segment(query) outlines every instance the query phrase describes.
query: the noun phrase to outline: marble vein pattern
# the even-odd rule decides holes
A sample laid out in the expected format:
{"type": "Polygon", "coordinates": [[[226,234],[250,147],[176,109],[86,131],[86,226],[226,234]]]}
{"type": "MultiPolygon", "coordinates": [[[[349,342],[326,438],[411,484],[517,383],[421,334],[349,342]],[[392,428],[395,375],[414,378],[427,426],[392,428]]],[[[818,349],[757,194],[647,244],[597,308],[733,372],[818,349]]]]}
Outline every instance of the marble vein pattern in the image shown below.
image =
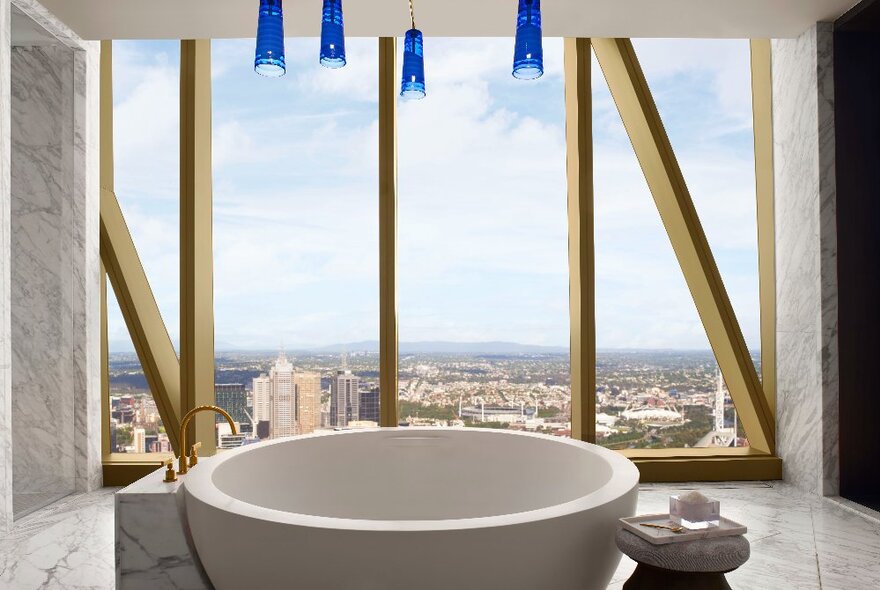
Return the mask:
{"type": "MultiPolygon", "coordinates": [[[[868,518],[787,484],[754,482],[722,484],[650,484],[641,486],[638,513],[665,512],[668,508],[668,496],[694,488],[720,500],[723,514],[748,526],[752,557],[745,565],[727,576],[734,590],[772,589],[777,590],[847,590],[880,587],[880,521],[868,518]]],[[[0,590],[75,589],[114,589],[114,489],[104,489],[92,493],[75,495],[18,521],[10,533],[0,537],[0,590]]],[[[162,536],[148,531],[159,523],[159,515],[144,504],[141,516],[127,525],[128,533],[152,546],[162,536]]],[[[620,590],[636,565],[625,556],[608,589],[620,590]]],[[[161,561],[168,555],[167,563],[175,568],[180,565],[180,555],[172,551],[151,547],[152,559],[161,561]]],[[[181,588],[157,576],[151,590],[181,588]]]]}
{"type": "Polygon", "coordinates": [[[73,496],[18,521],[9,534],[0,539],[0,587],[4,590],[58,589],[71,590],[108,590],[114,588],[113,539],[113,489],[107,488],[96,492],[73,496]]]}
{"type": "Polygon", "coordinates": [[[83,41],[78,35],[37,0],[11,0],[11,3],[28,16],[48,32],[57,38],[60,43],[71,49],[84,49],[85,45],[83,41]]]}
{"type": "Polygon", "coordinates": [[[84,49],[73,53],[73,125],[73,194],[72,205],[73,225],[72,248],[74,345],[73,352],[74,373],[75,469],[76,491],[83,492],[98,489],[102,484],[101,414],[100,309],[101,272],[99,242],[100,207],[99,176],[99,122],[100,42],[83,42],[84,49]]]}
{"type": "Polygon", "coordinates": [[[0,535],[12,526],[13,515],[12,488],[13,484],[12,465],[12,402],[11,379],[11,269],[10,241],[11,219],[11,178],[10,174],[11,162],[11,47],[11,6],[9,0],[0,0],[0,535]]]}
{"type": "Polygon", "coordinates": [[[73,163],[73,58],[69,48],[52,46],[29,48],[14,47],[12,51],[12,308],[13,476],[14,492],[46,492],[69,493],[74,490],[75,457],[73,376],[72,243],[70,191],[73,163]]]}
{"type": "Polygon", "coordinates": [[[838,486],[837,449],[838,414],[836,231],[836,205],[834,167],[833,68],[833,33],[830,23],[819,23],[798,38],[772,41],[773,76],[774,158],[776,195],[777,355],[778,403],[777,428],[777,452],[783,459],[785,480],[815,494],[836,495],[838,486]]]}
{"type": "Polygon", "coordinates": [[[821,288],[821,337],[822,387],[821,413],[822,469],[821,493],[830,497],[839,493],[839,393],[837,239],[836,161],[834,87],[834,52],[833,25],[829,23],[817,23],[817,78],[818,90],[819,192],[821,288]]]}
{"type": "Polygon", "coordinates": [[[154,479],[154,487],[167,485],[169,489],[140,492],[125,491],[116,495],[116,590],[149,590],[160,588],[179,590],[204,590],[212,587],[196,558],[191,543],[186,522],[183,493],[177,490],[180,484],[166,484],[162,481],[160,469],[159,477],[154,479]]]}

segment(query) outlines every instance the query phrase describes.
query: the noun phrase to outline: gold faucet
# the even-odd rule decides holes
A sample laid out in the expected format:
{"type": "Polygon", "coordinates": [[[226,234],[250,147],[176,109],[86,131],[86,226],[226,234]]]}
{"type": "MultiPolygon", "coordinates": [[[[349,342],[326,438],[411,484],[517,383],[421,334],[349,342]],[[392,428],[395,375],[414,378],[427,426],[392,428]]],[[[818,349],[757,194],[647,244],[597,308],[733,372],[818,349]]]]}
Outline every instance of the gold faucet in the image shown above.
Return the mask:
{"type": "MultiPolygon", "coordinates": [[[[195,414],[204,411],[212,411],[221,414],[231,426],[233,436],[238,433],[234,422],[232,418],[226,411],[219,407],[211,405],[206,405],[197,407],[189,411],[182,419],[180,429],[180,437],[179,435],[181,454],[179,460],[178,474],[182,475],[187,473],[189,469],[189,464],[187,454],[187,436],[186,432],[189,423],[195,414]]],[[[193,445],[192,453],[193,459],[192,465],[196,464],[198,460],[197,451],[200,447],[202,443],[198,442],[193,445]]]]}

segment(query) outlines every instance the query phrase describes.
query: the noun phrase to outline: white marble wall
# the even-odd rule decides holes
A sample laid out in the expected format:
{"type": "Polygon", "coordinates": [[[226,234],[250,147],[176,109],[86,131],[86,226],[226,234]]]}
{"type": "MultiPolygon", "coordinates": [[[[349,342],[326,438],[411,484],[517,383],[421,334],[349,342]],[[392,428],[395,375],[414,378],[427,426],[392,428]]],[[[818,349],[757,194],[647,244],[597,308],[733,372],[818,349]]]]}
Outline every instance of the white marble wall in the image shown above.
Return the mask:
{"type": "Polygon", "coordinates": [[[784,479],[807,491],[823,495],[836,495],[838,485],[838,411],[836,232],[836,204],[834,162],[833,73],[833,31],[830,23],[820,23],[797,38],[773,41],[774,144],[776,197],[777,341],[778,414],[777,419],[777,452],[784,459],[784,479]]]}
{"type": "Polygon", "coordinates": [[[101,487],[99,181],[99,43],[83,42],[34,0],[0,0],[0,532],[11,526],[13,492],[68,493],[101,487]],[[57,45],[10,48],[10,3],[28,15],[58,39],[57,45]]]}
{"type": "Polygon", "coordinates": [[[72,256],[73,287],[74,291],[73,316],[74,345],[73,356],[74,385],[75,487],[78,492],[87,492],[102,486],[101,413],[100,386],[101,382],[100,269],[99,235],[100,213],[99,142],[100,42],[83,43],[83,49],[74,51],[74,101],[73,105],[74,129],[73,193],[72,212],[74,218],[72,256]]]}
{"type": "Polygon", "coordinates": [[[11,40],[10,29],[11,17],[9,0],[0,0],[0,533],[8,530],[12,521],[12,406],[11,383],[10,270],[10,172],[11,150],[10,125],[10,48],[11,40]]]}
{"type": "Polygon", "coordinates": [[[71,250],[73,289],[71,304],[73,316],[74,348],[73,353],[75,482],[78,493],[93,490],[102,485],[101,448],[100,365],[100,273],[99,234],[100,211],[99,144],[100,42],[84,41],[37,0],[12,0],[12,4],[60,41],[58,48],[65,47],[72,53],[73,65],[73,160],[71,194],[73,244],[71,250]]]}
{"type": "Polygon", "coordinates": [[[12,82],[12,239],[12,377],[13,483],[14,493],[49,493],[61,495],[75,491],[73,282],[72,261],[73,233],[72,195],[73,177],[73,52],[62,45],[30,48],[13,47],[11,60],[12,82]]]}

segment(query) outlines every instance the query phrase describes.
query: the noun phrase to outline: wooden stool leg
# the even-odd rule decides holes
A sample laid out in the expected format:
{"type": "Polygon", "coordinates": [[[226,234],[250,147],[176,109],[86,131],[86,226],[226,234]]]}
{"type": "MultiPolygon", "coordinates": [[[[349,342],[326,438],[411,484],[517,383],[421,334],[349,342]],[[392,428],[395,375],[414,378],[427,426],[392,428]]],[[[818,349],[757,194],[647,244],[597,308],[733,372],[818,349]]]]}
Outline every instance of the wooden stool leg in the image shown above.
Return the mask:
{"type": "Polygon", "coordinates": [[[624,590],[731,590],[723,573],[702,573],[678,572],[659,568],[639,563],[633,574],[623,586],[624,590]]]}

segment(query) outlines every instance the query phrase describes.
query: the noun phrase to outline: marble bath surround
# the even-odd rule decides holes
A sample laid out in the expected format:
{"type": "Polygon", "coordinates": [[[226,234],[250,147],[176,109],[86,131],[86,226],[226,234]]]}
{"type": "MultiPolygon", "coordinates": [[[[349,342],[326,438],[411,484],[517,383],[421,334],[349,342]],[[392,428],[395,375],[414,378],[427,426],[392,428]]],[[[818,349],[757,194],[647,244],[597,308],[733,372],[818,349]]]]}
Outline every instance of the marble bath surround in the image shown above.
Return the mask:
{"type": "MultiPolygon", "coordinates": [[[[747,537],[751,543],[751,559],[727,578],[735,590],[775,589],[779,590],[848,590],[880,587],[880,519],[860,515],[829,500],[806,494],[791,485],[776,483],[731,483],[727,484],[657,484],[641,486],[638,514],[658,512],[668,506],[668,496],[694,487],[722,501],[723,514],[749,525],[747,537]]],[[[116,587],[116,574],[114,570],[115,489],[104,489],[91,493],[79,494],[17,521],[11,532],[0,536],[0,590],[85,590],[111,590],[116,587]]],[[[163,543],[158,550],[145,546],[150,556],[143,561],[141,576],[154,575],[151,590],[208,587],[186,585],[162,578],[165,570],[183,571],[181,557],[163,543]]],[[[608,589],[621,590],[636,564],[624,557],[608,589]]],[[[162,527],[163,517],[154,515],[141,526],[162,527]]]]}
{"type": "Polygon", "coordinates": [[[213,588],[199,563],[186,522],[182,485],[183,477],[173,483],[164,483],[164,470],[160,469],[115,494],[115,537],[116,571],[115,586],[117,590],[148,590],[161,588],[199,590],[213,588]]]}

